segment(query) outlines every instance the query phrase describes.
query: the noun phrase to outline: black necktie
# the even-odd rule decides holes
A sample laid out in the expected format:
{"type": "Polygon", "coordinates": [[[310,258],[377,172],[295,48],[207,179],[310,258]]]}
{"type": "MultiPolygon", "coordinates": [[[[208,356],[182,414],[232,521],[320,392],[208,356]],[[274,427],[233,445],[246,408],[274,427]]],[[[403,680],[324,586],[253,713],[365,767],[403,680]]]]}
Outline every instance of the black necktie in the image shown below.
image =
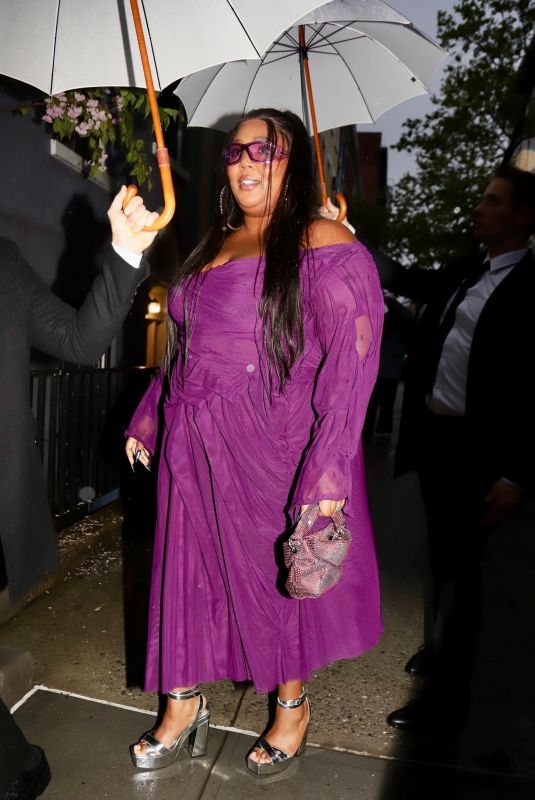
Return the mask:
{"type": "Polygon", "coordinates": [[[458,307],[464,299],[469,289],[475,285],[490,266],[489,259],[472,268],[467,276],[460,285],[449,306],[436,332],[433,344],[430,349],[431,354],[428,373],[426,382],[428,391],[431,391],[436,378],[436,374],[441,356],[444,343],[454,324],[456,312],[458,307]]]}
{"type": "Polygon", "coordinates": [[[490,266],[489,260],[486,260],[482,263],[477,265],[477,267],[473,268],[461,284],[453,298],[439,326],[439,337],[441,341],[441,349],[443,344],[454,324],[457,309],[464,299],[469,289],[475,285],[490,266]]]}

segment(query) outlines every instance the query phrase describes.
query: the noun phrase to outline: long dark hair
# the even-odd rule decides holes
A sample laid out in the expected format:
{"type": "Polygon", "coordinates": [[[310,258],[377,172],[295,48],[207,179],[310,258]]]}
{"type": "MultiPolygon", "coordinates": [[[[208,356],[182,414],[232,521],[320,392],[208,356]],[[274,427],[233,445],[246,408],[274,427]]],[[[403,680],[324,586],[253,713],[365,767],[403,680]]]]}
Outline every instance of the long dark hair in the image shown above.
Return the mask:
{"type": "MultiPolygon", "coordinates": [[[[268,108],[249,111],[229,133],[226,144],[232,142],[241,124],[246,120],[257,119],[266,123],[268,141],[275,145],[278,139],[289,152],[285,175],[280,194],[265,230],[262,244],[265,261],[263,288],[259,310],[262,326],[264,344],[268,358],[269,383],[275,380],[281,391],[289,375],[293,365],[303,349],[303,314],[300,281],[300,248],[308,249],[308,227],[317,216],[318,198],[309,136],[300,118],[292,113],[268,108]]],[[[243,214],[232,193],[227,176],[224,170],[220,212],[204,238],[179,268],[170,291],[187,281],[195,281],[202,269],[216,257],[230,232],[229,223],[234,229],[243,223],[243,214]]],[[[184,330],[180,336],[175,324],[170,320],[164,368],[168,369],[179,346],[183,368],[186,362],[191,326],[192,311],[184,291],[184,330]]],[[[271,164],[268,183],[271,189],[271,164]]],[[[268,195],[267,208],[272,199],[268,195]]]]}

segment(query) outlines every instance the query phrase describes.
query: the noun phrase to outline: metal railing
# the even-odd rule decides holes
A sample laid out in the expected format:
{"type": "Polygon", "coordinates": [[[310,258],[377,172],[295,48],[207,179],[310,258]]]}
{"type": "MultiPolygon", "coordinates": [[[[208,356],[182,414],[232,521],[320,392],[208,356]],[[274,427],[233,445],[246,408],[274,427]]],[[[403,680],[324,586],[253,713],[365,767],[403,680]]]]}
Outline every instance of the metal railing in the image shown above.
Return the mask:
{"type": "Polygon", "coordinates": [[[30,387],[31,405],[36,423],[35,440],[42,457],[49,500],[58,530],[117,497],[125,467],[123,430],[155,370],[141,367],[137,368],[81,368],[34,371],[30,373],[30,387]]]}

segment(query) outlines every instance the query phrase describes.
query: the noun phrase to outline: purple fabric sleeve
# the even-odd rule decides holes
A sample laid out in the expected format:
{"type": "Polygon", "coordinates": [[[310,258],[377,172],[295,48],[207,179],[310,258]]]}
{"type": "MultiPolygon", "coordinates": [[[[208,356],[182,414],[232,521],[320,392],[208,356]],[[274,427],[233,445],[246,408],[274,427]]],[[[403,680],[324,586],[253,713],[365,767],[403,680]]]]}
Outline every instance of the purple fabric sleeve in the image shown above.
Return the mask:
{"type": "Polygon", "coordinates": [[[159,418],[158,409],[162,391],[165,374],[161,369],[153,378],[150,384],[142,398],[135,412],[125,433],[125,436],[132,437],[141,442],[148,451],[154,456],[158,434],[158,426],[159,418]]]}
{"type": "Polygon", "coordinates": [[[346,498],[350,501],[352,479],[351,474],[351,463],[357,451],[368,402],[377,375],[384,308],[383,298],[374,263],[369,254],[363,249],[354,251],[327,275],[322,285],[316,287],[311,297],[316,333],[324,354],[317,377],[313,397],[314,423],[311,438],[299,471],[293,497],[294,505],[316,503],[324,499],[339,500],[346,498]]]}

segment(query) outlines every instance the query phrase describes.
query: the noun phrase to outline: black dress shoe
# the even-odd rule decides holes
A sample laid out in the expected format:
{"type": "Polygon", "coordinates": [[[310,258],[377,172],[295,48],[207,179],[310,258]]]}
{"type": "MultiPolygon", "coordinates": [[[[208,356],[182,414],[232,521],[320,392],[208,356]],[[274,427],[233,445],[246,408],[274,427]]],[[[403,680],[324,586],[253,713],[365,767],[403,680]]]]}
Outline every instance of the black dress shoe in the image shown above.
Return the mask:
{"type": "Polygon", "coordinates": [[[456,697],[440,703],[434,695],[424,693],[422,696],[410,702],[403,707],[392,712],[387,716],[386,720],[389,725],[398,729],[414,732],[433,729],[457,729],[466,718],[467,712],[466,706],[461,706],[456,697]]]}
{"type": "Polygon", "coordinates": [[[386,719],[387,723],[392,727],[403,730],[419,730],[429,726],[429,718],[433,716],[430,712],[429,704],[424,699],[417,699],[410,702],[406,705],[390,713],[386,719]]]}
{"type": "Polygon", "coordinates": [[[405,666],[405,670],[409,675],[425,677],[430,675],[433,669],[434,661],[434,655],[432,645],[423,645],[417,652],[412,655],[405,666]]]}
{"type": "Polygon", "coordinates": [[[19,777],[8,789],[2,800],[35,800],[40,797],[48,785],[51,777],[50,770],[44,751],[36,745],[31,746],[32,754],[27,767],[19,777]]]}

